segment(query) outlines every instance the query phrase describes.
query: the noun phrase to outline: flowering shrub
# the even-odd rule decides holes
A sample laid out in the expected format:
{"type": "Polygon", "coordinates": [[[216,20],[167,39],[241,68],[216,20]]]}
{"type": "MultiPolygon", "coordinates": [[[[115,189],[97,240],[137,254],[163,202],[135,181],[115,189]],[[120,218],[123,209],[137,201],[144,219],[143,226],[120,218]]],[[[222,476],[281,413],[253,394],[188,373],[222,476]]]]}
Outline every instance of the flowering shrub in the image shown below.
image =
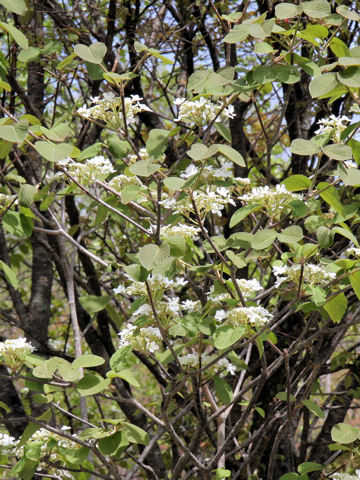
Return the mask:
{"type": "Polygon", "coordinates": [[[108,6],[68,2],[65,8],[52,2],[3,1],[1,28],[4,55],[0,55],[0,161],[1,175],[0,212],[1,329],[3,337],[0,343],[1,478],[74,480],[193,479],[273,480],[358,479],[360,429],[355,417],[360,397],[358,330],[360,305],[359,230],[360,142],[358,137],[360,105],[359,18],[356,2],[313,0],[306,2],[246,2],[234,8],[233,2],[111,2],[108,6]]]}

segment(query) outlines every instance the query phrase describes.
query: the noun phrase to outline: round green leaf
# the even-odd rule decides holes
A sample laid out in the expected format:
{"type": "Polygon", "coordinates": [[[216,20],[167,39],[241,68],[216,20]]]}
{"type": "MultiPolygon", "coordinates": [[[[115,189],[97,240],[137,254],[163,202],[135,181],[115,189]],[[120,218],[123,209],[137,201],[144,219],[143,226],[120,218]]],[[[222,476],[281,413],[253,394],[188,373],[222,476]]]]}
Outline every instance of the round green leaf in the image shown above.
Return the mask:
{"type": "Polygon", "coordinates": [[[74,146],[65,143],[55,144],[45,141],[37,141],[34,146],[37,151],[41,155],[47,160],[51,162],[57,162],[61,160],[70,155],[73,151],[74,146]]]}
{"type": "Polygon", "coordinates": [[[31,62],[37,61],[40,57],[41,51],[39,48],[34,47],[30,47],[27,49],[22,49],[18,56],[19,61],[26,63],[31,62]]]}
{"type": "Polygon", "coordinates": [[[141,248],[138,255],[141,265],[148,270],[149,270],[155,266],[164,262],[170,254],[170,246],[164,242],[161,246],[153,245],[147,245],[141,248]]]}
{"type": "Polygon", "coordinates": [[[86,396],[93,395],[99,393],[108,387],[110,383],[110,379],[104,379],[97,375],[86,375],[78,382],[77,389],[81,396],[86,396]]]}
{"type": "Polygon", "coordinates": [[[22,32],[12,25],[2,22],[0,22],[0,28],[8,33],[21,48],[26,49],[29,47],[28,39],[26,37],[22,32]]]}
{"type": "Polygon", "coordinates": [[[27,8],[25,3],[24,0],[0,0],[0,4],[1,4],[8,10],[22,16],[23,15],[27,12],[27,8]]]}
{"type": "Polygon", "coordinates": [[[337,74],[331,72],[316,76],[310,83],[309,86],[310,93],[313,98],[316,98],[327,94],[333,90],[338,84],[337,78],[337,74]]]}
{"type": "Polygon", "coordinates": [[[344,423],[339,423],[332,428],[331,433],[331,437],[334,442],[346,444],[351,443],[358,439],[360,436],[360,432],[359,428],[353,427],[351,425],[344,423]]]}
{"type": "Polygon", "coordinates": [[[175,190],[181,190],[185,182],[185,180],[178,177],[168,177],[164,179],[164,185],[171,190],[177,191],[175,190]]]}
{"type": "Polygon", "coordinates": [[[277,232],[276,234],[275,230],[269,229],[263,229],[265,230],[258,231],[253,237],[251,243],[252,248],[256,249],[254,250],[259,250],[264,249],[270,246],[274,242],[277,237],[277,232]]]}
{"type": "Polygon", "coordinates": [[[313,155],[319,152],[320,151],[316,144],[309,140],[299,138],[294,140],[293,140],[290,147],[291,152],[295,154],[302,155],[313,155]]]}
{"type": "Polygon", "coordinates": [[[323,465],[315,462],[302,462],[298,467],[298,472],[302,475],[306,474],[310,472],[322,470],[324,467],[323,465]]]}
{"type": "Polygon", "coordinates": [[[298,13],[296,5],[289,3],[280,3],[275,6],[275,16],[280,19],[287,19],[295,17],[298,13]]]}
{"type": "Polygon", "coordinates": [[[93,367],[101,365],[106,361],[101,357],[97,355],[88,354],[84,354],[74,360],[72,363],[73,368],[82,368],[93,367]]]}
{"type": "Polygon", "coordinates": [[[85,295],[87,296],[83,296],[79,297],[79,299],[80,303],[85,310],[91,315],[92,315],[102,310],[106,307],[109,302],[111,298],[110,296],[105,296],[85,295]]]}
{"type": "Polygon", "coordinates": [[[360,18],[359,14],[352,10],[350,10],[350,8],[344,5],[337,6],[336,11],[336,12],[343,17],[353,21],[359,21],[360,19],[360,18]]]}
{"type": "Polygon", "coordinates": [[[352,157],[352,151],[350,147],[346,145],[340,144],[331,144],[333,145],[328,145],[322,148],[323,151],[329,158],[342,161],[351,159],[352,157]]]}
{"type": "Polygon", "coordinates": [[[224,325],[216,329],[213,337],[214,339],[214,346],[220,350],[227,348],[237,342],[241,337],[245,331],[245,326],[240,326],[236,328],[228,325],[224,325]]]}
{"type": "Polygon", "coordinates": [[[298,175],[291,175],[291,176],[287,178],[282,182],[281,183],[285,185],[286,189],[290,192],[298,191],[303,190],[307,190],[311,185],[311,180],[303,175],[302,175],[296,174],[298,175]]]}
{"type": "Polygon", "coordinates": [[[336,74],[339,81],[339,82],[348,87],[352,88],[356,88],[360,87],[360,67],[354,66],[348,68],[343,71],[336,74]]]}
{"type": "Polygon", "coordinates": [[[129,167],[129,170],[132,174],[144,177],[149,177],[161,168],[161,165],[159,164],[154,163],[149,160],[142,160],[137,162],[129,167]]]}
{"type": "Polygon", "coordinates": [[[91,63],[98,64],[102,62],[107,50],[106,44],[99,42],[93,44],[89,47],[83,44],[79,44],[74,47],[74,52],[82,59],[91,63]]]}

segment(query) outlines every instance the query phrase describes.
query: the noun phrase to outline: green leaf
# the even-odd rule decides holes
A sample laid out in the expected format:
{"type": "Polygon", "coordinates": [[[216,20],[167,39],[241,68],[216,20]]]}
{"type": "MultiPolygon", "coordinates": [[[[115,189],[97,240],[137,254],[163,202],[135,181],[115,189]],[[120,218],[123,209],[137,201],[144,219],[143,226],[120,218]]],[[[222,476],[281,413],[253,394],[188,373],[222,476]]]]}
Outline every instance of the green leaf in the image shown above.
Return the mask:
{"type": "Polygon", "coordinates": [[[73,152],[73,146],[65,143],[56,144],[46,141],[37,141],[34,146],[37,151],[41,155],[47,160],[51,162],[58,162],[68,156],[73,152]]]}
{"type": "Polygon", "coordinates": [[[138,264],[131,264],[131,265],[124,267],[125,272],[134,280],[136,281],[143,282],[147,279],[148,273],[148,271],[140,265],[138,264]]]}
{"type": "Polygon", "coordinates": [[[225,43],[229,43],[232,44],[241,42],[247,38],[249,34],[250,25],[246,24],[241,24],[239,25],[235,25],[231,31],[225,36],[223,40],[225,43]]]}
{"type": "Polygon", "coordinates": [[[342,161],[347,160],[352,158],[352,151],[350,147],[346,145],[340,144],[332,144],[326,146],[322,149],[323,151],[329,158],[342,161]]]}
{"type": "Polygon", "coordinates": [[[28,133],[28,124],[27,120],[21,120],[14,125],[4,125],[0,126],[0,138],[10,142],[15,143],[22,144],[26,137],[28,133]]]}
{"type": "Polygon", "coordinates": [[[340,15],[349,20],[354,21],[359,21],[360,19],[360,15],[353,10],[352,10],[348,7],[344,5],[340,5],[336,7],[336,12],[340,15]]]}
{"type": "Polygon", "coordinates": [[[240,326],[235,328],[229,325],[225,325],[217,328],[216,329],[213,336],[214,340],[214,345],[217,349],[221,350],[225,349],[229,347],[235,343],[241,338],[245,331],[245,326],[240,326]]]}
{"type": "Polygon", "coordinates": [[[345,218],[346,214],[341,201],[340,200],[339,195],[337,191],[334,187],[329,184],[325,182],[320,182],[317,186],[317,190],[319,191],[319,195],[336,211],[343,217],[345,218]],[[325,189],[327,190],[322,190],[325,189]]]}
{"type": "Polygon", "coordinates": [[[80,305],[91,315],[93,315],[98,312],[102,310],[106,307],[112,297],[109,296],[84,295],[86,296],[84,296],[79,297],[80,305]]]}
{"type": "Polygon", "coordinates": [[[136,41],[134,43],[135,50],[138,52],[146,51],[152,55],[153,56],[160,59],[164,64],[174,64],[173,60],[170,59],[161,54],[160,53],[157,49],[151,48],[136,41]]]}
{"type": "Polygon", "coordinates": [[[298,474],[294,473],[290,472],[292,473],[287,473],[283,475],[278,479],[280,480],[301,480],[301,478],[298,474]]]}
{"type": "Polygon", "coordinates": [[[317,235],[317,239],[319,243],[322,248],[327,248],[329,247],[333,244],[334,234],[328,227],[324,226],[320,226],[317,230],[316,235],[317,235]]]}
{"type": "Polygon", "coordinates": [[[135,200],[139,193],[141,189],[138,185],[128,185],[121,190],[121,200],[124,205],[128,204],[131,201],[135,200]]]}
{"type": "Polygon", "coordinates": [[[21,16],[25,14],[28,10],[24,0],[0,0],[0,4],[1,4],[8,10],[17,14],[21,16]]]}
{"type": "Polygon", "coordinates": [[[297,6],[293,4],[289,3],[280,3],[282,4],[277,4],[275,7],[275,16],[280,19],[285,19],[292,18],[298,15],[298,13],[297,6]]]}
{"type": "Polygon", "coordinates": [[[70,363],[65,360],[63,360],[58,366],[58,374],[66,381],[73,382],[77,382],[79,381],[81,377],[81,373],[79,369],[75,369],[70,363]]]}
{"type": "Polygon", "coordinates": [[[279,241],[285,243],[290,244],[299,242],[303,237],[303,232],[301,227],[296,225],[292,225],[292,226],[285,228],[278,236],[279,241]]]}
{"type": "Polygon", "coordinates": [[[356,66],[352,66],[336,74],[338,79],[340,83],[348,87],[352,88],[356,88],[360,87],[360,68],[356,66]]]}
{"type": "Polygon", "coordinates": [[[281,183],[285,185],[286,189],[290,192],[298,191],[303,190],[307,190],[311,185],[311,180],[303,175],[302,175],[296,174],[298,175],[292,175],[281,182],[281,183]]]}
{"type": "Polygon", "coordinates": [[[304,462],[298,465],[298,472],[302,475],[306,474],[310,472],[322,470],[324,467],[323,465],[315,462],[304,462]]]}
{"type": "Polygon", "coordinates": [[[246,166],[245,162],[242,156],[238,151],[231,147],[227,145],[219,144],[214,144],[208,149],[211,150],[216,149],[216,152],[220,152],[221,153],[228,158],[233,162],[238,165],[243,167],[247,167],[246,166]]]}
{"type": "Polygon", "coordinates": [[[214,376],[214,383],[215,391],[217,396],[223,404],[227,405],[231,402],[233,395],[232,389],[231,388],[229,384],[222,378],[218,376],[214,376]]]}
{"type": "Polygon", "coordinates": [[[180,235],[172,235],[163,241],[170,246],[170,255],[174,256],[175,257],[181,257],[185,255],[186,251],[186,241],[184,237],[180,235]]]}
{"type": "Polygon", "coordinates": [[[310,1],[302,2],[301,5],[305,14],[311,17],[316,18],[322,18],[327,16],[331,14],[331,7],[327,0],[312,0],[314,1],[310,1]]]}
{"type": "Polygon", "coordinates": [[[270,45],[266,42],[257,42],[254,47],[254,53],[258,55],[265,54],[267,54],[273,52],[274,50],[271,45],[270,45]]]}
{"type": "Polygon", "coordinates": [[[215,128],[222,136],[227,142],[232,143],[232,139],[230,130],[227,126],[222,123],[218,122],[215,122],[214,126],[215,128]]]}
{"type": "Polygon", "coordinates": [[[79,44],[74,47],[74,52],[82,59],[91,63],[97,64],[101,64],[106,53],[107,49],[106,44],[99,42],[93,44],[89,47],[83,44],[79,44]]]}
{"type": "Polygon", "coordinates": [[[335,37],[331,40],[330,44],[330,48],[333,53],[338,57],[352,56],[350,54],[350,53],[349,49],[345,42],[343,42],[340,38],[336,37],[335,37]]]}
{"type": "Polygon", "coordinates": [[[22,32],[12,25],[2,22],[0,22],[0,28],[9,34],[14,40],[21,48],[26,49],[29,47],[28,39],[26,37],[22,32]]]}
{"type": "Polygon", "coordinates": [[[23,184],[20,188],[19,193],[19,198],[20,204],[29,207],[31,206],[34,200],[34,197],[37,192],[37,188],[32,185],[27,184],[23,184]]]}
{"type": "Polygon", "coordinates": [[[127,435],[128,440],[133,443],[140,444],[148,445],[150,440],[149,435],[144,430],[137,426],[127,422],[122,422],[122,425],[127,435]]]}
{"type": "Polygon", "coordinates": [[[338,60],[339,65],[347,67],[354,66],[359,66],[360,64],[360,57],[340,57],[338,60]]]}
{"type": "Polygon", "coordinates": [[[351,443],[360,438],[360,432],[359,428],[353,427],[351,425],[344,423],[339,423],[332,428],[331,433],[331,437],[333,441],[338,443],[345,444],[351,443]]]}
{"type": "Polygon", "coordinates": [[[357,239],[354,235],[349,229],[337,226],[336,225],[333,229],[333,233],[337,233],[347,238],[357,247],[359,247],[359,243],[357,239]]]}
{"type": "MultiPolygon", "coordinates": [[[[281,391],[276,394],[275,398],[281,401],[287,402],[288,398],[288,395],[286,391],[281,391]]],[[[290,401],[292,402],[296,402],[296,397],[294,395],[290,394],[290,401]]]]}
{"type": "Polygon", "coordinates": [[[247,265],[246,263],[240,255],[236,255],[235,253],[230,250],[228,250],[227,249],[226,254],[232,263],[238,268],[242,268],[246,266],[247,265]]]}
{"type": "Polygon", "coordinates": [[[139,250],[139,254],[138,254],[141,265],[148,270],[152,269],[153,267],[162,263],[169,257],[170,253],[170,246],[164,242],[161,246],[153,245],[147,245],[143,247],[139,250]]]}
{"type": "Polygon", "coordinates": [[[148,138],[146,142],[146,149],[150,157],[157,159],[159,159],[167,147],[168,143],[168,138],[170,134],[169,130],[159,129],[152,129],[149,134],[148,138]]]}
{"type": "Polygon", "coordinates": [[[98,447],[100,451],[103,455],[116,455],[117,451],[122,448],[127,446],[129,443],[125,432],[118,431],[107,437],[103,438],[98,441],[98,447]]]}
{"type": "Polygon", "coordinates": [[[151,160],[142,160],[137,162],[129,167],[129,170],[132,174],[144,177],[148,177],[152,175],[162,167],[160,166],[162,165],[151,162],[151,160]]]}
{"type": "Polygon", "coordinates": [[[72,464],[78,465],[82,465],[83,463],[87,458],[89,453],[89,448],[85,447],[75,448],[66,448],[60,447],[60,451],[62,455],[66,458],[66,460],[72,464]]]}
{"type": "Polygon", "coordinates": [[[346,170],[346,173],[341,175],[341,177],[343,180],[345,185],[348,186],[356,186],[360,185],[360,170],[356,168],[350,168],[346,170]]]}
{"type": "Polygon", "coordinates": [[[349,277],[350,283],[358,299],[360,299],[360,271],[356,271],[354,272],[349,274],[349,277]]]}
{"type": "Polygon", "coordinates": [[[214,151],[204,145],[200,143],[197,143],[192,145],[190,150],[187,152],[188,156],[194,160],[202,160],[210,157],[216,153],[216,151],[214,151]]]}
{"type": "Polygon", "coordinates": [[[295,154],[302,155],[313,155],[319,152],[320,150],[311,140],[307,140],[299,138],[294,140],[293,140],[290,147],[291,152],[295,154]]]}
{"type": "Polygon", "coordinates": [[[284,83],[288,84],[292,84],[297,83],[300,79],[301,76],[299,70],[296,66],[290,65],[278,65],[277,68],[277,76],[278,80],[284,83]]]}
{"type": "Polygon", "coordinates": [[[254,250],[259,250],[264,249],[270,246],[274,242],[277,237],[277,234],[275,230],[269,229],[259,230],[255,235],[254,233],[251,243],[252,248],[256,249],[254,250]]]}
{"type": "Polygon", "coordinates": [[[164,179],[164,185],[171,190],[176,191],[178,191],[182,189],[185,182],[185,180],[178,177],[168,177],[164,179]]]}
{"type": "Polygon", "coordinates": [[[0,266],[2,269],[4,273],[4,275],[8,283],[15,289],[19,288],[18,287],[18,281],[16,275],[12,269],[4,262],[0,260],[0,266]]]}
{"type": "Polygon", "coordinates": [[[141,386],[137,379],[135,377],[134,373],[129,369],[121,369],[123,370],[117,372],[113,371],[107,372],[107,377],[112,378],[116,377],[121,378],[127,382],[131,385],[135,387],[139,387],[141,386]]]}
{"type": "Polygon", "coordinates": [[[247,205],[237,210],[232,216],[230,220],[230,225],[229,223],[230,228],[232,228],[242,221],[245,218],[251,213],[260,209],[261,207],[262,206],[247,205]]]}
{"type": "MultiPolygon", "coordinates": [[[[41,49],[36,47],[28,47],[30,48],[21,50],[18,56],[18,60],[25,63],[34,62],[39,60],[41,53],[41,49]]],[[[0,0],[0,4],[1,2],[1,0],[0,0]]]]}
{"type": "Polygon", "coordinates": [[[107,72],[102,75],[104,79],[105,79],[110,83],[114,84],[118,84],[137,77],[138,75],[132,72],[127,72],[123,74],[119,74],[114,72],[107,72]]]}
{"type": "Polygon", "coordinates": [[[128,363],[129,358],[131,354],[132,348],[130,345],[123,347],[119,349],[111,356],[110,361],[110,366],[113,370],[117,372],[122,370],[128,363]]]}
{"type": "MultiPolygon", "coordinates": [[[[302,402],[308,410],[316,416],[320,418],[324,418],[325,416],[324,412],[321,409],[316,403],[309,399],[306,399],[302,402]]],[[[298,472],[301,473],[303,472],[298,472]]]]}
{"type": "Polygon", "coordinates": [[[74,360],[72,363],[73,368],[81,368],[85,367],[85,368],[98,366],[104,364],[105,360],[101,357],[97,355],[87,354],[83,354],[74,360]]]}
{"type": "MultiPolygon", "coordinates": [[[[49,140],[57,142],[61,142],[65,140],[68,135],[69,137],[70,131],[69,127],[68,125],[64,123],[60,123],[60,124],[50,129],[40,126],[40,129],[42,132],[49,140]]],[[[97,154],[95,152],[93,156],[97,154]]],[[[100,144],[96,144],[94,145],[98,145],[100,144]]],[[[79,156],[78,159],[79,161],[79,156]]]]}
{"type": "Polygon", "coordinates": [[[110,383],[110,379],[104,379],[97,375],[86,375],[77,383],[77,389],[81,396],[86,396],[93,395],[99,393],[104,390],[108,387],[110,383]]]}
{"type": "Polygon", "coordinates": [[[322,306],[327,312],[332,320],[336,323],[340,322],[342,318],[347,311],[348,303],[347,299],[343,292],[339,294],[334,296],[322,306]]]}
{"type": "Polygon", "coordinates": [[[230,478],[231,476],[231,471],[226,469],[221,468],[217,468],[215,472],[216,474],[216,480],[221,480],[225,478],[230,478]]]}
{"type": "Polygon", "coordinates": [[[329,73],[321,74],[316,77],[310,82],[309,87],[310,93],[313,98],[316,98],[321,96],[326,95],[330,92],[336,87],[338,83],[337,78],[337,73],[329,73]]]}
{"type": "Polygon", "coordinates": [[[83,150],[77,158],[77,161],[81,161],[85,159],[91,158],[99,154],[104,144],[99,142],[97,142],[83,150]]]}

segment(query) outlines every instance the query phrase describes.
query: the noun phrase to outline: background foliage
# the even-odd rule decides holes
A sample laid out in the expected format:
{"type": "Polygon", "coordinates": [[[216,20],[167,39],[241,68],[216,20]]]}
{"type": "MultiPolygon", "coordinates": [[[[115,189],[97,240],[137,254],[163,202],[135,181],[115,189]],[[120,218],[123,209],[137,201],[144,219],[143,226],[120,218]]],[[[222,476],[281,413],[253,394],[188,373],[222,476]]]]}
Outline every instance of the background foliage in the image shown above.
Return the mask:
{"type": "Polygon", "coordinates": [[[358,318],[360,309],[359,186],[360,143],[357,139],[360,85],[359,2],[316,0],[301,2],[263,1],[111,1],[1,0],[0,131],[1,204],[0,253],[1,284],[0,407],[2,422],[0,465],[2,478],[107,479],[277,479],[358,478],[360,430],[355,420],[360,396],[358,318]]]}

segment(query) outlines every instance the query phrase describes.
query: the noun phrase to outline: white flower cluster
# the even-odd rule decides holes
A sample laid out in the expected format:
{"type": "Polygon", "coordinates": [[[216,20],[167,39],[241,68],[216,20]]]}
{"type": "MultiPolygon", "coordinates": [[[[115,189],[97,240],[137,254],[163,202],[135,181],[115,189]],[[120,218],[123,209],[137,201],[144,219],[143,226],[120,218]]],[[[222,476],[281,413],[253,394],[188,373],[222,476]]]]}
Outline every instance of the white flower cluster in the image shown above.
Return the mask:
{"type": "Polygon", "coordinates": [[[351,121],[348,117],[344,115],[337,117],[333,114],[326,118],[321,120],[317,122],[320,126],[318,130],[315,131],[315,134],[332,134],[331,137],[336,143],[340,142],[340,138],[341,134],[347,127],[347,123],[351,121]]]}
{"type": "Polygon", "coordinates": [[[188,313],[191,313],[197,311],[201,309],[201,302],[198,300],[195,301],[190,299],[186,299],[188,300],[184,300],[181,304],[181,309],[188,313]]]}
{"type": "Polygon", "coordinates": [[[336,473],[332,475],[332,479],[335,480],[360,480],[360,471],[359,469],[355,471],[355,475],[351,475],[346,473],[336,473]]]}
{"type": "MultiPolygon", "coordinates": [[[[85,106],[78,109],[78,113],[83,117],[96,120],[100,120],[117,129],[123,125],[123,109],[121,97],[117,97],[111,92],[103,94],[102,98],[96,97],[91,99],[95,106],[88,108],[85,106]]],[[[124,102],[126,122],[131,123],[135,122],[137,114],[144,111],[152,111],[145,104],[141,102],[143,99],[137,95],[132,95],[129,97],[125,97],[124,102]]]]}
{"type": "MultiPolygon", "coordinates": [[[[233,162],[221,161],[220,167],[216,168],[211,165],[206,165],[202,170],[201,181],[208,181],[228,179],[233,177],[233,162]]],[[[182,178],[187,179],[200,172],[200,168],[192,164],[190,164],[180,176],[182,178]]]]}
{"type": "Polygon", "coordinates": [[[26,356],[35,350],[35,349],[30,342],[27,342],[26,338],[20,337],[16,339],[8,339],[3,342],[0,342],[0,362],[4,363],[10,367],[15,368],[20,365],[24,362],[26,356]]]}
{"type": "MultiPolygon", "coordinates": [[[[215,191],[211,190],[211,188],[207,186],[206,192],[200,191],[194,191],[193,196],[195,204],[200,216],[204,217],[210,212],[221,217],[222,215],[222,211],[227,204],[235,205],[235,203],[232,199],[229,190],[224,187],[217,187],[215,191]]],[[[165,207],[163,208],[171,209],[176,213],[187,215],[194,212],[194,207],[189,197],[185,197],[181,199],[167,198],[159,203],[165,207]]]]}
{"type": "Polygon", "coordinates": [[[360,248],[353,247],[349,247],[345,252],[346,255],[349,256],[355,256],[360,257],[360,248]]]}
{"type": "MultiPolygon", "coordinates": [[[[102,156],[96,156],[83,163],[76,162],[69,157],[68,157],[56,163],[66,172],[76,181],[84,186],[88,186],[92,184],[97,180],[105,180],[108,175],[115,172],[114,168],[110,160],[105,158],[102,156]]],[[[48,175],[46,179],[48,183],[57,180],[64,180],[68,179],[67,175],[63,172],[57,172],[59,173],[48,175]]]]}
{"type": "Polygon", "coordinates": [[[119,333],[120,339],[119,348],[130,345],[135,349],[149,352],[153,353],[159,349],[162,344],[162,338],[159,328],[150,326],[148,327],[143,327],[139,329],[133,324],[129,324],[119,333]]]}
{"type": "Polygon", "coordinates": [[[179,114],[176,121],[182,121],[186,123],[190,123],[202,126],[207,124],[215,119],[216,122],[221,122],[222,117],[233,118],[235,117],[234,107],[231,105],[224,109],[220,115],[218,114],[223,107],[221,103],[216,104],[209,100],[201,96],[198,100],[193,101],[187,100],[184,98],[179,98],[174,101],[175,105],[179,105],[179,114]]]}
{"type": "MultiPolygon", "coordinates": [[[[261,291],[262,287],[259,282],[255,279],[245,280],[247,279],[237,279],[237,282],[242,293],[245,299],[250,298],[256,294],[256,292],[261,291]]],[[[219,304],[223,301],[228,300],[231,298],[230,294],[228,293],[215,294],[213,285],[207,293],[211,302],[219,304]]]]}
{"type": "MultiPolygon", "coordinates": [[[[187,284],[187,281],[182,277],[175,277],[174,279],[170,279],[167,277],[159,274],[149,275],[148,281],[151,290],[160,290],[158,289],[166,290],[168,289],[179,290],[187,284]]],[[[127,287],[120,285],[113,290],[115,294],[138,295],[142,296],[147,294],[146,286],[144,282],[131,281],[133,282],[127,287]]]]}
{"type": "Polygon", "coordinates": [[[249,204],[257,204],[261,205],[268,210],[269,213],[276,213],[282,210],[286,207],[287,202],[291,200],[301,200],[303,196],[288,191],[284,185],[276,185],[276,188],[270,188],[269,186],[253,188],[251,192],[241,196],[238,198],[249,204]]]}
{"type": "Polygon", "coordinates": [[[143,185],[140,179],[136,176],[129,176],[122,174],[121,174],[112,178],[108,183],[109,187],[110,187],[119,192],[125,187],[131,185],[135,185],[140,187],[144,186],[143,185]]]}
{"type": "Polygon", "coordinates": [[[18,441],[13,437],[5,433],[0,433],[0,445],[2,453],[11,453],[18,444],[18,441]]]}
{"type": "MultiPolygon", "coordinates": [[[[226,376],[227,374],[234,375],[237,368],[226,358],[221,358],[205,372],[211,376],[218,374],[221,376],[226,376]]],[[[180,363],[184,367],[189,367],[197,369],[200,368],[199,361],[199,355],[190,353],[185,356],[179,358],[180,363]]],[[[215,355],[211,355],[203,354],[201,357],[201,366],[205,367],[217,357],[215,355]]]]}
{"type": "Polygon", "coordinates": [[[160,234],[160,239],[165,239],[170,237],[176,235],[180,236],[186,239],[189,238],[194,240],[198,240],[198,235],[201,231],[200,228],[184,224],[180,225],[176,225],[172,226],[170,225],[161,227],[160,234]]]}
{"type": "MultiPolygon", "coordinates": [[[[303,273],[302,277],[304,285],[325,285],[336,278],[336,273],[326,271],[324,267],[316,265],[310,264],[304,264],[303,269],[303,273]]],[[[295,264],[291,266],[283,265],[273,267],[273,273],[277,278],[276,287],[280,286],[284,281],[291,281],[298,284],[300,278],[301,268],[301,264],[295,264]]]]}
{"type": "Polygon", "coordinates": [[[237,327],[242,324],[249,325],[258,326],[262,326],[267,324],[271,319],[272,315],[269,311],[264,308],[260,306],[240,307],[231,309],[227,311],[223,310],[218,310],[215,315],[215,321],[228,324],[234,327],[237,327]]]}
{"type": "MultiPolygon", "coordinates": [[[[131,164],[135,163],[140,160],[141,160],[145,161],[150,159],[150,157],[146,149],[147,148],[141,148],[138,153],[140,154],[136,155],[135,153],[131,154],[128,155],[128,162],[131,164]]],[[[165,156],[166,155],[162,154],[158,161],[162,162],[165,160],[165,156]]]]}

